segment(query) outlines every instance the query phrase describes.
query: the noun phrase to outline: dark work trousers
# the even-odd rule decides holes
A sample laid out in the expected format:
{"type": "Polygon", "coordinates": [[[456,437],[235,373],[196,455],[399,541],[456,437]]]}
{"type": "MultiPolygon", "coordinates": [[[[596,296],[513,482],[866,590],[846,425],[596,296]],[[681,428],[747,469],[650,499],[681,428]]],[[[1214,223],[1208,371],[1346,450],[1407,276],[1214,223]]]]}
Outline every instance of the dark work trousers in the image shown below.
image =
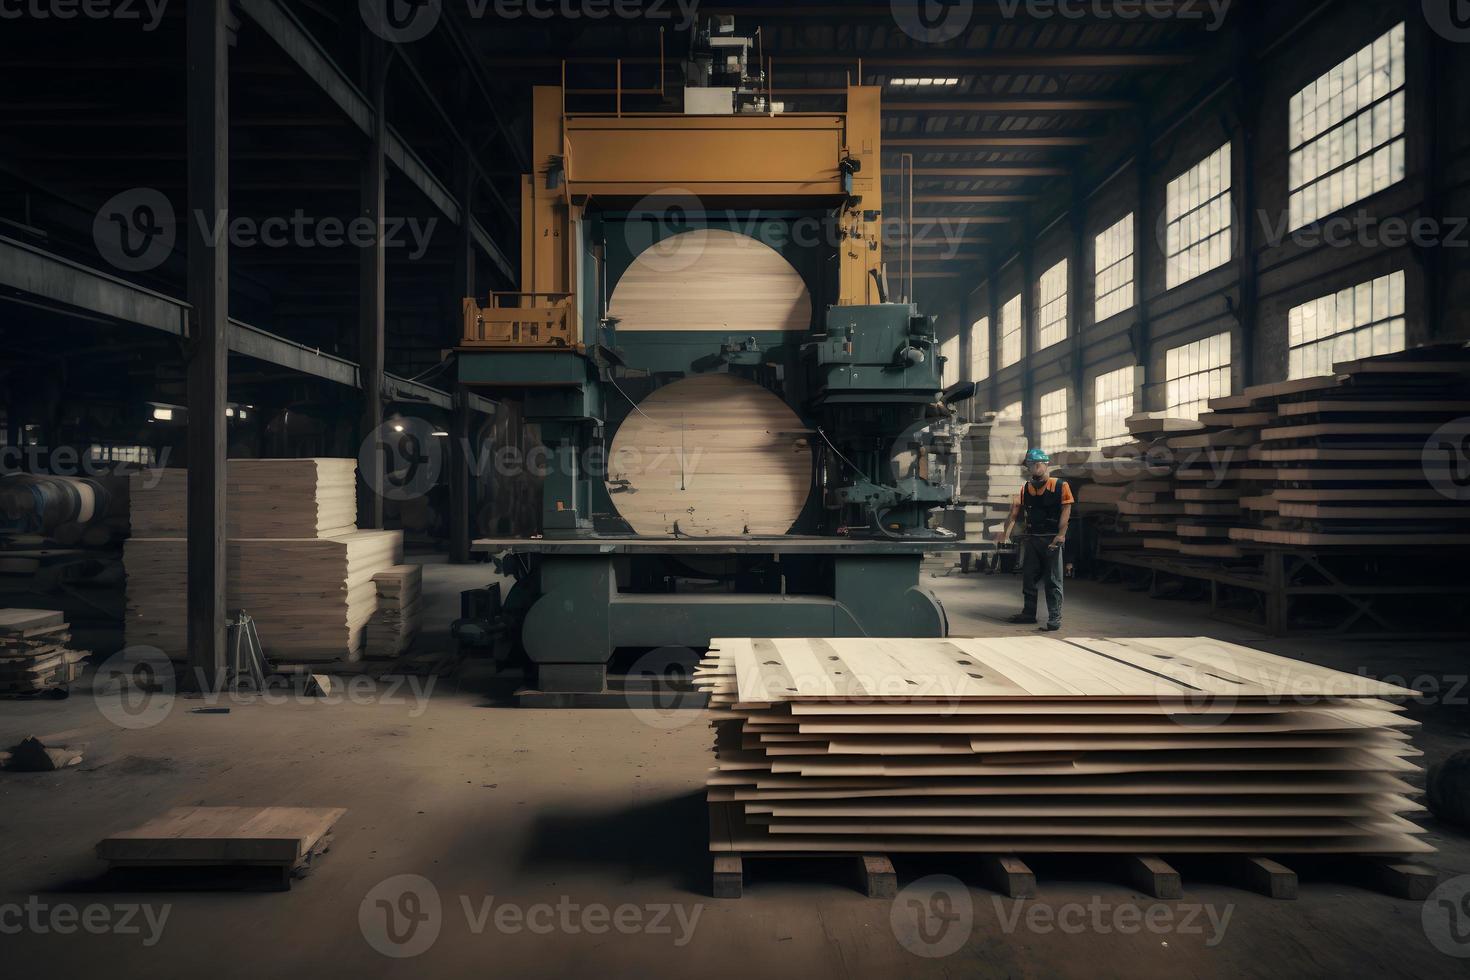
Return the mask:
{"type": "Polygon", "coordinates": [[[1055,534],[1037,535],[1025,535],[1020,542],[1022,561],[1023,593],[1024,605],[1022,614],[1034,617],[1038,609],[1038,586],[1044,581],[1045,585],[1049,624],[1060,624],[1063,600],[1064,560],[1064,545],[1050,550],[1049,545],[1055,539],[1055,534]]]}

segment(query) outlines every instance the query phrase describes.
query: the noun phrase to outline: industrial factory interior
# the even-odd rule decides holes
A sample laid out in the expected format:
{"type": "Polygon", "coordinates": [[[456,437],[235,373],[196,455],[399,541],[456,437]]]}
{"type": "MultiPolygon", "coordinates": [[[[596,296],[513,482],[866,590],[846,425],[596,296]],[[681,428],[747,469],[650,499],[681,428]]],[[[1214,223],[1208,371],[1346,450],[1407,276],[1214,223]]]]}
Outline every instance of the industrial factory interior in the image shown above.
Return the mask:
{"type": "Polygon", "coordinates": [[[1466,978],[1470,961],[1470,2],[1440,0],[0,0],[0,975],[18,978],[638,977],[651,978],[1466,978]]]}

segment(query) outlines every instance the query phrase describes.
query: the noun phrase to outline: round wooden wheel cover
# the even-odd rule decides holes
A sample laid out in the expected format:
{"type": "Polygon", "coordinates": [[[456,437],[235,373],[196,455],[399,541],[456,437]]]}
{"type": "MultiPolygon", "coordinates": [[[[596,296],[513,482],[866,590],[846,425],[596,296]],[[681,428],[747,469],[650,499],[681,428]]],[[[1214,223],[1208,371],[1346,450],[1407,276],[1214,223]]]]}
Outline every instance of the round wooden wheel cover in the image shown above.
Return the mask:
{"type": "Polygon", "coordinates": [[[781,399],[758,384],[726,374],[692,376],[661,388],[644,399],[622,424],[613,440],[608,467],[611,498],[619,513],[639,535],[684,535],[695,537],[787,534],[801,513],[811,489],[813,462],[805,425],[781,399]]]}

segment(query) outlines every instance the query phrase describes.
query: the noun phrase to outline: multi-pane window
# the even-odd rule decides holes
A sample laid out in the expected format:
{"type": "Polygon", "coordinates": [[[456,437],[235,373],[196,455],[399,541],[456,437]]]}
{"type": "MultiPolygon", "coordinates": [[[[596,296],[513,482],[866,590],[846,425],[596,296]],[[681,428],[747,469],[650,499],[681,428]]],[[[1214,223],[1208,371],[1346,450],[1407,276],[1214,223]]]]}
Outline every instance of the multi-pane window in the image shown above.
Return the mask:
{"type": "Polygon", "coordinates": [[[1003,368],[1019,362],[1022,357],[1022,309],[1021,298],[1019,294],[1003,305],[1001,313],[1000,366],[1003,368]]]}
{"type": "Polygon", "coordinates": [[[989,317],[981,317],[972,324],[970,335],[970,379],[973,383],[989,378],[991,345],[989,317]]]}
{"type": "Polygon", "coordinates": [[[958,336],[940,343],[940,355],[942,359],[941,381],[944,388],[948,388],[957,383],[959,362],[958,356],[960,343],[958,336]]]}
{"type": "Polygon", "coordinates": [[[1292,309],[1289,314],[1289,379],[1316,377],[1331,374],[1335,363],[1404,350],[1405,346],[1405,274],[1400,271],[1315,300],[1292,309]]]}
{"type": "Polygon", "coordinates": [[[1233,244],[1231,198],[1231,144],[1226,144],[1166,186],[1166,284],[1170,289],[1223,265],[1229,260],[1233,244]]]}
{"type": "Polygon", "coordinates": [[[1095,237],[1095,324],[1133,307],[1134,302],[1134,214],[1130,214],[1095,237]]]}
{"type": "Polygon", "coordinates": [[[1405,178],[1405,24],[1401,24],[1326,73],[1291,98],[1289,119],[1290,149],[1289,165],[1290,223],[1292,230],[1337,212],[1405,178]]]}
{"type": "Polygon", "coordinates": [[[1223,333],[1169,350],[1166,356],[1167,407],[1169,417],[1195,419],[1207,410],[1209,399],[1228,396],[1231,392],[1231,342],[1229,333],[1223,333]]]}
{"type": "Polygon", "coordinates": [[[1068,329],[1067,309],[1068,303],[1068,261],[1064,259],[1042,274],[1038,284],[1037,307],[1037,350],[1046,348],[1066,338],[1068,329]]]}
{"type": "Polygon", "coordinates": [[[1134,368],[1130,366],[1098,376],[1094,382],[1094,422],[1095,441],[1098,446],[1116,445],[1129,442],[1132,437],[1126,425],[1127,418],[1134,414],[1135,398],[1134,368]]]}
{"type": "Polygon", "coordinates": [[[1039,401],[1039,421],[1037,431],[1041,448],[1054,451],[1065,446],[1068,440],[1068,403],[1066,388],[1060,388],[1053,391],[1042,394],[1039,401]]]}

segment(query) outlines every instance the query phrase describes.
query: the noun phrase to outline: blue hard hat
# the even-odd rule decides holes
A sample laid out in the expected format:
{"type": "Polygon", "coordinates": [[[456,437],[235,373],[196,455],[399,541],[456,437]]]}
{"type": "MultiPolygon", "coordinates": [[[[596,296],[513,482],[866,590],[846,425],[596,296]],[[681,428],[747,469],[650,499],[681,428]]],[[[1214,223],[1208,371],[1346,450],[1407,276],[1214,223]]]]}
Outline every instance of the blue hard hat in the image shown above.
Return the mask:
{"type": "Polygon", "coordinates": [[[1030,465],[1036,463],[1051,463],[1051,458],[1048,453],[1041,449],[1030,449],[1025,456],[1025,464],[1030,465]]]}

